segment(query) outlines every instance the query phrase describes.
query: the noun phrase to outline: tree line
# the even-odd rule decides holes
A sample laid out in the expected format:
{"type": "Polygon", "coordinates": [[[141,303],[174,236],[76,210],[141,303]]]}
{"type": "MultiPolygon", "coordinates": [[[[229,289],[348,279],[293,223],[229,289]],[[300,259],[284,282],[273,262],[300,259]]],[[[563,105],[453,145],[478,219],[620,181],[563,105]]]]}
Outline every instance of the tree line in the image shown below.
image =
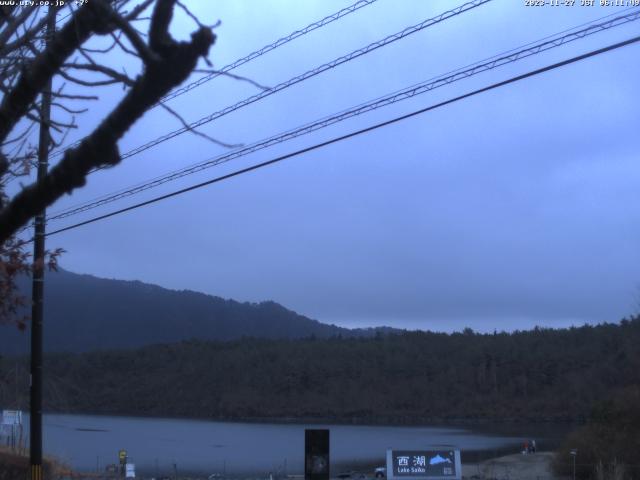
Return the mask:
{"type": "MultiPolygon", "coordinates": [[[[310,338],[296,340],[247,338],[226,342],[192,340],[133,349],[69,354],[50,354],[45,357],[45,411],[58,412],[167,416],[218,419],[307,419],[370,423],[408,423],[458,420],[541,421],[581,421],[590,417],[592,406],[617,389],[640,384],[640,316],[612,324],[554,329],[479,334],[469,329],[459,333],[408,332],[401,334],[379,334],[372,338],[310,338]]],[[[10,357],[0,362],[0,404],[7,408],[28,406],[28,363],[25,357],[10,357]]]]}

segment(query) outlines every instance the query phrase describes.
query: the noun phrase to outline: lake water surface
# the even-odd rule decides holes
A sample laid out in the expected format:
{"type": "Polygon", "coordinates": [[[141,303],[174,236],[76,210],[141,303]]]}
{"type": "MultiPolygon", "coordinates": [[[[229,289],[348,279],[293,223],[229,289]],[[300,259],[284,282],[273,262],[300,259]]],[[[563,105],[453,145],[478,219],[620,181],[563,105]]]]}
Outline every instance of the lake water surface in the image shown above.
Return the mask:
{"type": "MultiPolygon", "coordinates": [[[[268,472],[294,474],[303,474],[304,428],[330,428],[330,456],[333,471],[357,464],[383,463],[387,448],[404,449],[418,449],[438,445],[452,445],[463,450],[484,450],[495,451],[507,448],[517,451],[523,440],[522,436],[498,435],[490,433],[486,426],[481,429],[445,427],[417,427],[233,423],[196,420],[55,414],[45,414],[44,419],[44,449],[46,454],[54,455],[79,470],[92,471],[118,461],[118,449],[126,449],[137,470],[155,473],[172,472],[174,463],[179,471],[237,474],[264,474],[268,472]]],[[[29,432],[27,415],[25,433],[29,432]]]]}

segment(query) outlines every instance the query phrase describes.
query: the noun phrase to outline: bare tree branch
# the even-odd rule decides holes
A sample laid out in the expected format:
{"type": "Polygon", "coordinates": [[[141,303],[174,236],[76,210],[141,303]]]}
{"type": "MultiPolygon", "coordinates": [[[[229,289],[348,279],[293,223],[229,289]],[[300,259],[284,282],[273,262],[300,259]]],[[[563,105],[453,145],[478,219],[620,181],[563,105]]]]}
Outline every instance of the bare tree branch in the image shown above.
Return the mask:
{"type": "MultiPolygon", "coordinates": [[[[57,199],[83,185],[88,174],[98,168],[116,165],[121,159],[118,149],[118,142],[131,126],[172,89],[184,81],[194,70],[201,57],[211,66],[206,56],[215,39],[211,28],[205,28],[183,5],[179,4],[200,26],[188,42],[176,42],[168,32],[177,0],[91,0],[78,9],[71,1],[66,3],[69,14],[61,19],[67,23],[51,38],[46,38],[43,26],[57,12],[50,7],[45,16],[40,8],[20,9],[0,4],[0,188],[0,323],[12,322],[22,328],[26,326],[26,318],[17,319],[17,313],[25,301],[19,294],[14,280],[18,272],[28,273],[32,266],[41,267],[43,258],[31,263],[23,242],[17,239],[18,233],[27,228],[29,220],[57,199]],[[32,129],[40,125],[48,125],[48,149],[61,145],[72,128],[77,128],[75,115],[88,110],[82,107],[70,108],[70,102],[97,100],[97,96],[64,88],[68,85],[98,86],[118,82],[129,87],[124,96],[89,136],[67,148],[61,160],[43,177],[28,186],[19,183],[20,192],[9,200],[5,192],[8,183],[25,176],[35,164],[37,150],[33,143],[32,129]],[[110,54],[115,48],[141,61],[142,71],[134,80],[97,56],[110,54]],[[39,108],[40,95],[53,77],[67,79],[51,93],[56,116],[43,118],[39,108]],[[142,32],[133,24],[152,4],[148,32],[142,32]],[[105,48],[84,46],[88,40],[98,35],[110,35],[105,48]],[[123,10],[130,5],[134,5],[130,12],[123,10]]],[[[193,133],[225,147],[234,147],[193,129],[187,128],[193,133]]],[[[173,108],[162,106],[188,128],[186,122],[173,108]]],[[[60,251],[47,253],[53,265],[60,251]]],[[[250,82],[259,88],[265,88],[254,82],[250,82]]]]}
{"type": "Polygon", "coordinates": [[[177,5],[195,22],[198,27],[203,28],[203,27],[210,28],[214,28],[212,27],[203,25],[197,17],[179,0],[177,0],[177,5]]]}
{"type": "MultiPolygon", "coordinates": [[[[104,54],[109,52],[113,50],[118,44],[118,43],[115,39],[109,46],[102,49],[96,48],[90,48],[85,46],[79,47],[79,51],[90,53],[97,53],[104,54]]],[[[119,38],[122,34],[122,32],[113,33],[109,34],[113,37],[117,37],[119,38]]]]}
{"type": "MultiPolygon", "coordinates": [[[[47,17],[45,16],[34,26],[30,27],[30,29],[24,33],[15,41],[4,45],[0,50],[0,55],[4,56],[8,53],[24,46],[29,42],[33,41],[38,33],[42,31],[47,21],[47,17]]],[[[1,45],[1,39],[0,42],[1,45]]]]}
{"type": "MultiPolygon", "coordinates": [[[[159,59],[146,62],[142,73],[122,100],[89,136],[82,140],[78,147],[66,151],[61,161],[40,181],[26,187],[12,199],[8,205],[0,211],[0,244],[4,242],[41,210],[62,196],[85,184],[88,173],[95,168],[116,165],[121,160],[117,145],[118,141],[135,122],[170,90],[184,81],[195,68],[199,58],[206,56],[216,37],[209,28],[201,28],[192,34],[190,42],[176,42],[168,32],[175,0],[156,0],[149,31],[149,47],[159,59]]],[[[38,58],[31,69],[35,71],[25,73],[37,85],[42,85],[41,78],[53,75],[80,44],[72,28],[66,28],[53,39],[64,52],[52,52],[49,47],[43,56],[47,59],[38,58]],[[65,34],[73,35],[73,39],[66,38],[65,34]],[[62,43],[61,37],[71,44],[62,43]]],[[[25,112],[37,93],[36,86],[21,85],[22,91],[21,95],[14,96],[14,103],[3,102],[0,108],[0,140],[11,130],[5,126],[5,121],[14,126],[13,118],[16,114],[25,112]]],[[[107,26],[97,20],[93,10],[89,10],[86,21],[91,23],[94,30],[107,33],[107,26]]],[[[82,22],[71,22],[77,24],[84,39],[90,35],[91,29],[82,22]]],[[[93,0],[89,5],[105,7],[101,0],[93,0]]],[[[83,6],[74,17],[78,17],[87,11],[83,6]]]]}
{"type": "Polygon", "coordinates": [[[3,147],[10,144],[21,141],[23,139],[30,133],[33,128],[35,124],[32,122],[25,128],[23,132],[16,137],[6,140],[1,146],[3,147]]]}
{"type": "MultiPolygon", "coordinates": [[[[125,75],[118,72],[106,66],[95,63],[91,64],[65,63],[63,67],[66,68],[70,68],[79,70],[92,71],[101,73],[111,78],[115,83],[122,83],[128,86],[132,86],[134,84],[134,80],[125,75]]],[[[95,86],[96,82],[79,81],[70,75],[66,74],[68,76],[62,75],[63,77],[80,84],[88,86],[95,86]]],[[[63,69],[60,73],[66,73],[63,69]]]]}
{"type": "Polygon", "coordinates": [[[72,109],[61,103],[57,102],[53,102],[51,103],[52,107],[56,107],[61,109],[68,113],[73,114],[80,114],[85,113],[89,110],[88,108],[78,109],[72,109]]]}
{"type": "Polygon", "coordinates": [[[110,7],[104,0],[92,0],[78,10],[73,19],[54,37],[45,51],[36,58],[30,68],[26,69],[13,89],[4,97],[0,106],[0,141],[3,141],[19,120],[25,114],[37,95],[42,91],[49,79],[53,77],[60,69],[65,60],[94,32],[100,33],[106,30],[104,19],[108,14],[110,7]]]}
{"type": "Polygon", "coordinates": [[[112,12],[112,19],[116,25],[120,28],[135,49],[142,60],[146,63],[161,60],[149,47],[142,39],[136,30],[132,27],[130,23],[121,17],[117,12],[112,12]]]}
{"type": "Polygon", "coordinates": [[[118,80],[111,79],[107,80],[101,80],[91,81],[80,79],[71,75],[67,73],[63,70],[57,73],[64,78],[72,83],[83,86],[88,87],[94,87],[110,85],[120,83],[118,80]]]}
{"type": "Polygon", "coordinates": [[[243,146],[242,144],[231,144],[223,142],[212,137],[204,133],[197,130],[187,123],[185,119],[174,110],[168,106],[163,102],[161,102],[158,104],[173,116],[179,120],[185,129],[194,134],[210,141],[213,143],[226,148],[237,148],[243,146]]]}
{"type": "Polygon", "coordinates": [[[10,5],[1,5],[0,8],[0,27],[1,27],[11,18],[13,11],[15,8],[16,4],[12,4],[10,5]]]}
{"type": "Polygon", "coordinates": [[[272,87],[265,86],[252,79],[239,75],[231,73],[227,71],[221,71],[213,69],[197,69],[193,72],[202,73],[211,73],[228,77],[232,79],[249,83],[257,88],[267,92],[272,87]]]}
{"type": "Polygon", "coordinates": [[[169,27],[172,17],[175,0],[158,0],[154,9],[149,30],[149,47],[155,52],[162,54],[165,49],[170,49],[173,41],[169,33],[169,27]]]}
{"type": "Polygon", "coordinates": [[[130,21],[132,21],[138,19],[139,15],[143,12],[152,4],[154,0],[145,0],[134,8],[132,11],[125,16],[125,20],[130,21]]]}
{"type": "Polygon", "coordinates": [[[98,100],[99,98],[98,96],[92,95],[84,95],[70,94],[66,94],[59,92],[55,92],[52,94],[54,98],[58,98],[72,100],[98,100]]]}
{"type": "Polygon", "coordinates": [[[118,45],[124,52],[136,58],[140,58],[140,55],[133,50],[129,49],[120,39],[120,35],[123,32],[117,32],[120,33],[116,35],[112,33],[111,35],[114,40],[114,45],[118,45]]]}
{"type": "Polygon", "coordinates": [[[0,45],[5,45],[9,40],[17,31],[20,26],[24,24],[27,19],[33,12],[35,8],[34,6],[26,6],[22,11],[16,18],[9,16],[7,18],[7,28],[3,30],[0,34],[0,45]]]}

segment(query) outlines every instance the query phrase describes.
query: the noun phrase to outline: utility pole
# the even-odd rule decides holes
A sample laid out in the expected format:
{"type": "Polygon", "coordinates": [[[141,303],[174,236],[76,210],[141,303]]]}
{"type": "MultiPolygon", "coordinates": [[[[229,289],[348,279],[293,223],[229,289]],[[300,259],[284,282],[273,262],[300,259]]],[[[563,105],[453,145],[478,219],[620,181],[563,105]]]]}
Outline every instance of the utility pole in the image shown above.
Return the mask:
{"type": "MultiPolygon", "coordinates": [[[[35,218],[32,284],[31,346],[30,385],[30,452],[31,480],[43,480],[42,457],[42,393],[43,379],[42,375],[43,343],[43,310],[45,247],[45,227],[46,211],[42,210],[35,218]]],[[[49,128],[52,92],[52,82],[50,78],[41,95],[41,101],[37,179],[39,183],[47,175],[50,138],[49,128]]],[[[56,12],[55,7],[50,6],[47,13],[48,17],[46,32],[46,44],[49,45],[55,29],[56,12]]]]}

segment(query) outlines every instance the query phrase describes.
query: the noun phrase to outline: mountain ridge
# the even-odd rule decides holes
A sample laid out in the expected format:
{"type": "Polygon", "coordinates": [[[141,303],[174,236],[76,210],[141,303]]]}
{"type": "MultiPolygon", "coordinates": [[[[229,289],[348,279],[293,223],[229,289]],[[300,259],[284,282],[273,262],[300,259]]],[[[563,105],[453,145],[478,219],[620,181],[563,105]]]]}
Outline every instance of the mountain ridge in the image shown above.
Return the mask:
{"type": "MultiPolygon", "coordinates": [[[[312,337],[325,338],[335,336],[371,336],[379,332],[389,332],[389,326],[378,329],[350,329],[320,322],[295,312],[272,300],[255,303],[238,301],[191,290],[175,290],[135,280],[108,279],[86,274],[79,274],[60,269],[60,272],[48,272],[45,288],[45,352],[83,352],[97,350],[138,348],[143,346],[162,343],[172,343],[190,339],[227,341],[247,337],[279,339],[312,337]]],[[[0,354],[19,354],[28,352],[29,335],[12,326],[2,325],[0,329],[0,354]]],[[[20,289],[27,298],[30,291],[28,279],[24,278],[20,283],[20,289]]]]}

